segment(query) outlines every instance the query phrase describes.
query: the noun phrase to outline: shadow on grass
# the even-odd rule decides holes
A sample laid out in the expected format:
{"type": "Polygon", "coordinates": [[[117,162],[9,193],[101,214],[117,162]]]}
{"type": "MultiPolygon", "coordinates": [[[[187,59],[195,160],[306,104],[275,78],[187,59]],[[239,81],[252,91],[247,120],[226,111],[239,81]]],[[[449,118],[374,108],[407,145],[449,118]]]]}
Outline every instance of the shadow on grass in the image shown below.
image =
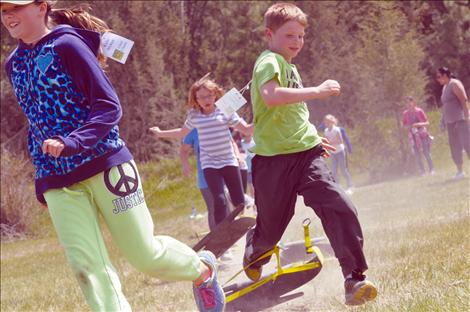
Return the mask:
{"type": "Polygon", "coordinates": [[[243,297],[227,304],[225,311],[255,312],[264,310],[275,306],[285,302],[290,301],[303,296],[305,294],[302,292],[298,292],[296,293],[290,294],[273,299],[265,298],[259,296],[253,297],[249,299],[247,294],[243,297]]]}
{"type": "MultiPolygon", "coordinates": [[[[315,269],[286,274],[279,276],[273,281],[268,282],[240,297],[226,304],[226,311],[260,311],[297,298],[303,296],[304,292],[288,293],[298,288],[313,279],[320,271],[321,267],[315,269]]],[[[226,295],[229,295],[247,287],[253,284],[251,281],[246,280],[242,282],[230,285],[224,288],[226,295]]],[[[263,275],[262,279],[267,278],[275,272],[271,272],[268,274],[263,275]]]]}
{"type": "MultiPolygon", "coordinates": [[[[291,294],[291,292],[309,282],[319,274],[322,266],[317,267],[317,268],[294,272],[289,273],[278,276],[275,280],[269,281],[255,289],[250,291],[244,295],[233,300],[226,305],[226,311],[261,311],[300,297],[305,294],[300,291],[291,294]]],[[[295,241],[282,246],[282,250],[280,256],[280,261],[283,268],[292,267],[297,267],[308,262],[318,262],[319,260],[316,254],[306,254],[305,241],[295,241]]],[[[229,296],[253,284],[252,281],[245,280],[239,283],[235,283],[224,288],[226,295],[229,296]]],[[[311,241],[324,252],[328,253],[332,252],[331,247],[328,243],[324,242],[324,238],[315,238],[311,241]]],[[[268,278],[274,274],[274,271],[262,275],[261,280],[268,278]]]]}

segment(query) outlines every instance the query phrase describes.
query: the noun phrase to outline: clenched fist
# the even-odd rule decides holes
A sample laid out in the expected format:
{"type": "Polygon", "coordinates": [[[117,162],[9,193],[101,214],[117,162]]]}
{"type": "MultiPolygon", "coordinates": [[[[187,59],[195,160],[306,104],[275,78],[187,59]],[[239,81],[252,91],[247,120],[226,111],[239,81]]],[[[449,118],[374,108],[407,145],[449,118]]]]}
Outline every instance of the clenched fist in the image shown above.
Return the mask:
{"type": "Polygon", "coordinates": [[[61,140],[57,139],[47,139],[43,142],[42,149],[42,150],[44,154],[48,153],[54,157],[59,157],[65,146],[63,142],[61,140]]]}
{"type": "Polygon", "coordinates": [[[325,98],[331,96],[336,96],[340,94],[340,92],[341,88],[339,83],[335,80],[331,80],[329,79],[320,84],[317,88],[320,96],[321,98],[325,98]]]}

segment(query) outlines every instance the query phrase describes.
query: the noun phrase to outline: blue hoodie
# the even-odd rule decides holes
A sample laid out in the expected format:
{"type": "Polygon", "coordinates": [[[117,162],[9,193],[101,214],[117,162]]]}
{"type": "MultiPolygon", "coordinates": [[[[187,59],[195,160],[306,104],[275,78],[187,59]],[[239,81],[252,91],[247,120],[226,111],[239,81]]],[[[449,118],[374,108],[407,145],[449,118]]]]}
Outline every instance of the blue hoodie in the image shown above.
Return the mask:
{"type": "Polygon", "coordinates": [[[67,25],[59,25],[32,47],[20,41],[18,46],[7,59],[5,67],[19,104],[29,121],[28,146],[36,170],[35,177],[36,194],[39,201],[45,203],[43,193],[49,189],[65,187],[86,179],[114,166],[131,160],[132,156],[119,135],[118,123],[122,115],[121,105],[113,87],[100,66],[96,57],[100,47],[100,34],[92,31],[73,28],[67,25]],[[49,138],[58,138],[63,141],[65,147],[58,159],[42,152],[42,143],[49,138]]]}

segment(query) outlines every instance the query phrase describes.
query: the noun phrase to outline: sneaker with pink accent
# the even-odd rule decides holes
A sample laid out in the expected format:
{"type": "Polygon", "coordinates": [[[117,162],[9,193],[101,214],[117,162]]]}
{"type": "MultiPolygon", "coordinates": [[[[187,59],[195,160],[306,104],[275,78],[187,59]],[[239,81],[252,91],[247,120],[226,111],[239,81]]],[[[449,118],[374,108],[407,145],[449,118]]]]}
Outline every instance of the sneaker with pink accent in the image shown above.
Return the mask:
{"type": "Polygon", "coordinates": [[[217,279],[217,268],[216,259],[213,253],[209,251],[205,250],[198,253],[200,258],[205,264],[209,266],[212,272],[211,277],[207,280],[202,283],[199,287],[193,286],[193,292],[196,302],[199,311],[204,312],[221,312],[224,310],[225,302],[225,294],[217,279]]]}

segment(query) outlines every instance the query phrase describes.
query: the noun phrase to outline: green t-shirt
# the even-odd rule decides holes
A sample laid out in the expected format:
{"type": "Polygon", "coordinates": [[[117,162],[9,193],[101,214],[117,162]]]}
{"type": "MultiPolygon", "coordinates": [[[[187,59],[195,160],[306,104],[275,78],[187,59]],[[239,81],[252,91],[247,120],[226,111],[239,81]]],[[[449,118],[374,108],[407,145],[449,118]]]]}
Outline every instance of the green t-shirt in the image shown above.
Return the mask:
{"type": "Polygon", "coordinates": [[[256,146],[251,150],[256,154],[267,156],[295,153],[307,150],[321,143],[321,139],[318,135],[315,126],[309,122],[309,112],[306,104],[303,102],[282,106],[268,107],[264,102],[260,93],[260,89],[264,84],[275,78],[281,87],[294,88],[303,88],[301,79],[295,65],[289,63],[280,55],[266,49],[258,58],[255,64],[253,72],[251,91],[251,99],[253,107],[254,121],[254,139],[256,146]]]}

